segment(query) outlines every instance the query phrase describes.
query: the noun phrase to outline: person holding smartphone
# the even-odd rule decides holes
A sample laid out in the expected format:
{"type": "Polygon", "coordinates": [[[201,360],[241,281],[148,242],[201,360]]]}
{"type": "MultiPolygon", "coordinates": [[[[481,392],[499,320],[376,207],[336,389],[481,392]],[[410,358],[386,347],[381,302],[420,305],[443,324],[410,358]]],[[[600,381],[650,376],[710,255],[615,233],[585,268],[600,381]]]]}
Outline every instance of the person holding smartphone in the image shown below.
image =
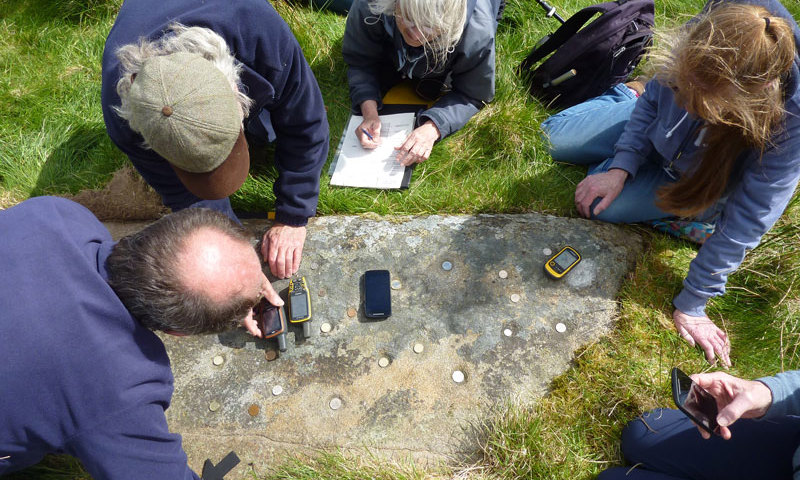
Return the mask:
{"type": "Polygon", "coordinates": [[[651,480],[760,479],[788,479],[800,477],[800,369],[752,381],[741,379],[722,372],[691,375],[695,384],[704,389],[716,400],[718,411],[716,419],[719,426],[718,435],[712,435],[696,425],[679,410],[659,409],[647,413],[628,424],[622,435],[622,451],[625,458],[633,467],[617,467],[604,471],[598,476],[598,480],[651,480]]]}
{"type": "Polygon", "coordinates": [[[77,457],[91,478],[120,480],[165,479],[200,480],[188,465],[181,437],[169,429],[165,415],[173,394],[174,380],[166,347],[155,331],[181,336],[219,333],[241,327],[258,336],[262,334],[255,322],[253,308],[263,299],[276,306],[284,303],[265,275],[251,232],[220,212],[202,208],[189,208],[168,215],[115,243],[106,227],[83,206],[63,198],[35,197],[0,212],[0,351],[4,357],[0,365],[0,476],[32,466],[46,454],[59,453],[77,457]]]}
{"type": "Polygon", "coordinates": [[[575,187],[575,204],[581,216],[614,223],[630,223],[681,219],[713,228],[691,264],[680,293],[673,300],[673,321],[680,336],[692,345],[698,345],[712,365],[718,357],[725,366],[730,366],[730,342],[727,334],[705,313],[708,299],[724,294],[728,275],[739,267],[747,253],[776,222],[793,196],[800,174],[800,29],[786,8],[777,0],[709,0],[703,12],[675,32],[659,32],[660,39],[649,53],[649,63],[655,69],[641,96],[622,83],[600,96],[553,115],[542,124],[554,160],[589,166],[588,176],[575,187]]]}

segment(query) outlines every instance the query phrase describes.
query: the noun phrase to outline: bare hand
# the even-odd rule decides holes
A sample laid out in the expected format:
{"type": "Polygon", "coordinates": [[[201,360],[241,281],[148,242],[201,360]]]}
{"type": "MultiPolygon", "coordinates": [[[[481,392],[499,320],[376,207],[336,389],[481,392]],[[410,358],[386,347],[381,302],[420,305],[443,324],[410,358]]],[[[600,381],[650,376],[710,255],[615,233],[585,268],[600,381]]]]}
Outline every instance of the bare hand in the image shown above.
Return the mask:
{"type": "Polygon", "coordinates": [[[301,262],[303,246],[306,236],[306,226],[293,226],[276,223],[265,233],[262,241],[261,252],[264,260],[268,262],[272,274],[278,278],[287,278],[297,272],[301,262]]]}
{"type": "Polygon", "coordinates": [[[398,150],[396,158],[398,162],[405,166],[409,166],[415,163],[420,163],[429,158],[433,146],[440,136],[440,132],[434,123],[429,120],[419,127],[413,130],[404,143],[400,146],[394,148],[398,150]]]}
{"type": "MultiPolygon", "coordinates": [[[[731,433],[728,427],[740,418],[758,418],[764,416],[772,403],[772,393],[766,385],[760,382],[740,379],[723,372],[715,372],[704,374],[696,374],[691,376],[692,380],[707,391],[715,398],[718,409],[717,421],[720,426],[719,432],[722,437],[727,440],[731,438],[731,433]]],[[[698,427],[703,438],[708,439],[712,435],[698,427]]]]}
{"type": "Polygon", "coordinates": [[[377,109],[377,102],[373,100],[368,100],[361,103],[361,110],[363,117],[363,121],[356,129],[356,135],[364,149],[374,149],[380,145],[381,141],[380,132],[381,134],[381,123],[377,109]]]}
{"type": "Polygon", "coordinates": [[[699,345],[701,349],[705,352],[705,357],[710,364],[715,364],[717,356],[721,361],[726,368],[732,366],[729,358],[730,350],[730,343],[727,334],[716,326],[707,316],[698,317],[688,315],[676,309],[673,313],[673,317],[674,323],[679,334],[692,346],[699,345]]]}
{"type": "Polygon", "coordinates": [[[594,215],[598,215],[612,203],[623,189],[625,181],[628,176],[628,172],[621,169],[614,168],[606,172],[590,175],[585,178],[577,185],[575,195],[575,203],[580,215],[586,218],[591,218],[592,213],[591,208],[592,203],[599,197],[603,198],[594,209],[594,215]]]}
{"type": "Polygon", "coordinates": [[[371,118],[367,118],[365,117],[362,123],[357,128],[355,132],[363,148],[368,149],[374,149],[381,144],[381,122],[379,117],[371,118]]]}
{"type": "MultiPolygon", "coordinates": [[[[269,281],[265,276],[260,294],[271,304],[277,306],[283,306],[284,302],[279,295],[274,289],[269,281]]],[[[262,333],[258,325],[258,321],[255,317],[253,309],[251,309],[242,323],[243,325],[249,333],[256,337],[262,337],[262,333]]]]}

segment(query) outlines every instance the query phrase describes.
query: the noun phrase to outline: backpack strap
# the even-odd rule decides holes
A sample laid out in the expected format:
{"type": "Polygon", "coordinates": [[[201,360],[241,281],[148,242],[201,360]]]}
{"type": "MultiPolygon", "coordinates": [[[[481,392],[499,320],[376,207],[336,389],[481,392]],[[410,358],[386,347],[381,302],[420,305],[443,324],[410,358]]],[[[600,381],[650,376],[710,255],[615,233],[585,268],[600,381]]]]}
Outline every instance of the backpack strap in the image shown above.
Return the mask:
{"type": "Polygon", "coordinates": [[[618,0],[589,6],[584,8],[572,16],[561,26],[541,45],[529,54],[519,67],[524,72],[530,71],[535,64],[558,48],[576,33],[592,18],[598,13],[605,13],[614,8],[628,1],[629,0],[618,0]]]}

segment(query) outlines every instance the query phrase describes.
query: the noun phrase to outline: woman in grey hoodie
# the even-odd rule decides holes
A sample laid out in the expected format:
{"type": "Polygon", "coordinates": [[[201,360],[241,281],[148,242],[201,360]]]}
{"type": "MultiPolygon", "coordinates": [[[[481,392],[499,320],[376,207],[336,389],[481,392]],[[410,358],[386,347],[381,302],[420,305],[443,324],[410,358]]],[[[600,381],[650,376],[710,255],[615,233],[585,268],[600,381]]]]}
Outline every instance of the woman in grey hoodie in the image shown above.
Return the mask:
{"type": "Polygon", "coordinates": [[[709,298],[724,294],[728,274],[739,268],[747,250],[755,247],[784,211],[800,178],[800,72],[797,52],[800,45],[800,29],[788,11],[776,0],[712,0],[701,13],[678,32],[663,36],[661,45],[651,53],[656,73],[641,96],[620,83],[603,95],[554,115],[543,123],[554,160],[589,165],[589,175],[576,187],[575,202],[581,216],[612,222],[630,223],[677,217],[714,223],[714,230],[691,263],[682,291],[675,297],[673,319],[678,332],[688,343],[701,346],[710,364],[718,359],[730,366],[728,336],[708,318],[704,309],[709,298]]]}
{"type": "Polygon", "coordinates": [[[356,0],[348,15],[343,42],[343,57],[348,66],[348,79],[353,110],[360,113],[365,119],[355,132],[364,148],[375,149],[380,141],[381,123],[379,117],[382,95],[400,81],[409,79],[422,99],[433,101],[433,105],[418,114],[416,127],[399,149],[397,160],[404,165],[411,165],[427,159],[435,142],[462,128],[472,116],[494,97],[495,75],[495,35],[504,0],[356,0]]]}

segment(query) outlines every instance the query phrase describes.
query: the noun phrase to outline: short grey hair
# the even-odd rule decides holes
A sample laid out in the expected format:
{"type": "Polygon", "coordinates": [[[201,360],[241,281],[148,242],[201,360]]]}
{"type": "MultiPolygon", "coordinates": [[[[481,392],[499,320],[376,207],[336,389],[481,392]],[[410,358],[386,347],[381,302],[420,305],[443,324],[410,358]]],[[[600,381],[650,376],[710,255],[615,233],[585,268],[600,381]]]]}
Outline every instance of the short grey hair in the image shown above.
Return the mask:
{"type": "Polygon", "coordinates": [[[130,121],[131,111],[129,95],[134,75],[141,71],[143,63],[149,58],[172,54],[178,52],[196,53],[214,64],[228,79],[235,93],[240,107],[242,120],[248,116],[254,101],[242,92],[240,77],[242,66],[234,57],[224,39],[211,29],[196,26],[188,27],[179,23],[172,23],[158,40],[150,41],[142,37],[137,44],[124,45],[117,50],[116,54],[120,62],[120,78],[117,83],[116,88],[122,104],[113,108],[126,121],[130,121]]]}
{"type": "Polygon", "coordinates": [[[467,14],[466,9],[468,0],[369,0],[369,7],[372,14],[379,15],[394,16],[396,8],[400,6],[404,17],[418,26],[429,28],[441,33],[436,38],[424,38],[423,43],[426,53],[431,55],[435,63],[440,65],[444,64],[448,55],[453,52],[455,47],[461,39],[465,27],[467,14]]]}

